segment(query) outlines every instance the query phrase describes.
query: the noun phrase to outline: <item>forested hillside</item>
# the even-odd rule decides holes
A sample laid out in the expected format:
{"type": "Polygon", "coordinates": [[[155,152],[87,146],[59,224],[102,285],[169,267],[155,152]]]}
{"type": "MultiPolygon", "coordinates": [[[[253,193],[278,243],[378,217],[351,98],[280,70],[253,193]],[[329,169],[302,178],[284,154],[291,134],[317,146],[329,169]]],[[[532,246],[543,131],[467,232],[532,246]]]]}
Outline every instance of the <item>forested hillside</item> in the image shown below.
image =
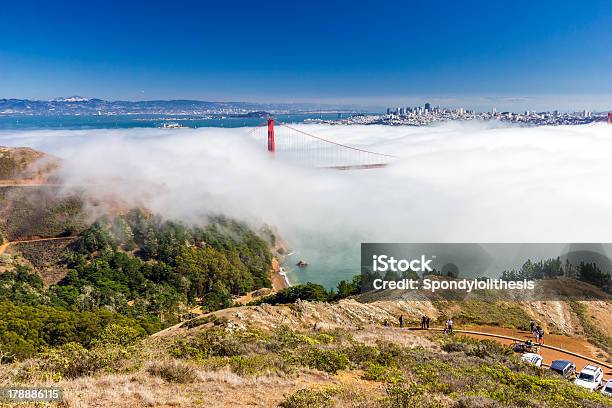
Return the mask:
{"type": "Polygon", "coordinates": [[[232,305],[232,296],[270,286],[271,255],[268,243],[244,224],[222,217],[211,218],[205,227],[192,227],[148,215],[139,209],[114,217],[103,217],[81,232],[63,253],[62,260],[68,271],[64,279],[46,288],[40,277],[27,265],[16,264],[14,268],[0,275],[0,306],[3,317],[0,321],[0,348],[14,357],[27,357],[46,347],[74,341],[86,346],[111,322],[136,328],[142,334],[154,332],[168,325],[176,323],[195,305],[206,311],[216,310],[232,305]]]}

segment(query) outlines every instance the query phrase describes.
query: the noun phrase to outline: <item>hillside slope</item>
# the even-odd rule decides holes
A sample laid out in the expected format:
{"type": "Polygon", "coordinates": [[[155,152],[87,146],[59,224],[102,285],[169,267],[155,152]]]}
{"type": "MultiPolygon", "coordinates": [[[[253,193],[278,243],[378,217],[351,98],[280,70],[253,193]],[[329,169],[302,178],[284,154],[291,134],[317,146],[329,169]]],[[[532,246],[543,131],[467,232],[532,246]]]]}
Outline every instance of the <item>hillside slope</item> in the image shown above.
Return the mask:
{"type": "Polygon", "coordinates": [[[278,241],[270,229],[255,230],[242,222],[213,215],[199,226],[188,225],[136,209],[92,219],[81,195],[64,195],[58,185],[38,184],[42,173],[27,170],[43,156],[29,150],[14,150],[5,162],[12,183],[0,188],[0,230],[11,243],[0,246],[0,327],[0,385],[53,386],[64,388],[65,407],[278,406],[285,408],[316,407],[527,407],[608,407],[612,401],[596,393],[589,394],[547,371],[522,365],[505,344],[396,328],[401,315],[407,326],[417,326],[423,314],[429,316],[436,327],[452,316],[457,327],[523,334],[532,317],[544,327],[549,342],[571,339],[572,348],[588,357],[610,360],[612,327],[609,317],[612,300],[598,289],[583,282],[560,279],[538,282],[538,295],[575,294],[599,296],[599,301],[542,301],[535,298],[514,298],[505,292],[478,294],[450,301],[439,296],[408,300],[399,291],[368,293],[332,302],[297,301],[289,304],[230,307],[233,300],[244,298],[271,286],[270,270],[278,267],[272,258],[278,241]],[[193,318],[194,312],[215,311],[193,318]]]}
{"type": "Polygon", "coordinates": [[[129,329],[115,327],[89,350],[72,345],[24,362],[0,366],[0,385],[11,383],[52,385],[64,388],[65,407],[157,407],[180,406],[242,407],[249,406],[294,408],[353,407],[376,408],[423,407],[584,407],[601,408],[610,406],[612,400],[597,393],[588,393],[550,372],[521,364],[509,348],[492,341],[480,341],[461,336],[409,331],[386,327],[378,323],[400,311],[413,313],[434,312],[433,306],[384,303],[362,304],[354,300],[345,300],[337,304],[302,302],[293,305],[244,307],[221,310],[168,329],[142,340],[135,340],[129,329]]]}
{"type": "Polygon", "coordinates": [[[26,147],[19,147],[13,148],[0,146],[0,184],[25,183],[45,183],[59,164],[59,160],[54,157],[36,150],[26,147]]]}

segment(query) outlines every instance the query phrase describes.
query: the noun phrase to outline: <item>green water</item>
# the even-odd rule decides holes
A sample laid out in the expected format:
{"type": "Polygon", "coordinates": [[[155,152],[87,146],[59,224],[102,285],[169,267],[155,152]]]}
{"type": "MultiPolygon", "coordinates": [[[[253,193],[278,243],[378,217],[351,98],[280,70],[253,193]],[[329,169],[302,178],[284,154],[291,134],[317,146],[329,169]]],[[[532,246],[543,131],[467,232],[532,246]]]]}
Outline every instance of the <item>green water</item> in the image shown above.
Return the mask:
{"type": "Polygon", "coordinates": [[[336,287],[340,280],[351,280],[353,276],[360,274],[360,246],[363,239],[355,234],[339,235],[330,235],[314,231],[295,230],[290,232],[286,237],[290,251],[283,266],[291,284],[311,282],[320,284],[329,289],[336,287]],[[301,260],[307,262],[309,266],[299,267],[295,264],[301,260]]]}

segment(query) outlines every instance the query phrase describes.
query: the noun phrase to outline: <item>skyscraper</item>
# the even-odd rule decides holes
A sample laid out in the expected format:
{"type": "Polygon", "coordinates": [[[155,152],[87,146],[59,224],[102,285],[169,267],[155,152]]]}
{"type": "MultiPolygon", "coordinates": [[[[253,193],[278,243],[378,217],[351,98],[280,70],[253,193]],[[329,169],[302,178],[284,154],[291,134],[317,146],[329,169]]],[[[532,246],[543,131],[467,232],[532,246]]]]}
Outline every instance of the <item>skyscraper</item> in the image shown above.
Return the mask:
{"type": "Polygon", "coordinates": [[[424,107],[425,111],[431,111],[431,105],[428,101],[427,103],[425,103],[424,107]]]}

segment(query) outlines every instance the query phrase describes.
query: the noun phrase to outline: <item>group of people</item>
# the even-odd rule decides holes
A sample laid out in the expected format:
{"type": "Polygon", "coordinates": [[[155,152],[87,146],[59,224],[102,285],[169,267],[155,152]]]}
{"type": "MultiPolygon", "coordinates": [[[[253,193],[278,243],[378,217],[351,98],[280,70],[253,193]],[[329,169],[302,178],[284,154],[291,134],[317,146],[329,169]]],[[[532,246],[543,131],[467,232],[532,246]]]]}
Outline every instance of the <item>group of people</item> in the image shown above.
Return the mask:
{"type": "Polygon", "coordinates": [[[532,319],[531,318],[530,325],[530,331],[532,335],[535,339],[538,344],[543,345],[544,343],[544,332],[543,328],[532,319]]]}
{"type": "MultiPolygon", "coordinates": [[[[430,317],[426,315],[423,315],[421,319],[421,329],[425,329],[426,330],[430,328],[430,317]]],[[[452,318],[451,318],[446,321],[446,323],[444,331],[446,333],[452,333],[453,322],[452,318]]],[[[398,319],[399,323],[399,327],[402,328],[404,327],[405,320],[403,315],[400,315],[398,319]]],[[[385,319],[385,326],[388,326],[388,323],[385,319]]]]}
{"type": "Polygon", "coordinates": [[[430,319],[428,316],[424,315],[423,314],[421,321],[421,329],[429,329],[430,323],[430,319]]]}
{"type": "MultiPolygon", "coordinates": [[[[543,345],[544,343],[544,330],[535,320],[531,319],[530,324],[530,330],[531,334],[535,339],[536,343],[543,345]]],[[[453,334],[453,322],[452,318],[448,318],[445,323],[444,333],[449,334],[453,334]]],[[[430,317],[424,314],[421,319],[421,329],[430,329],[430,317]]],[[[404,328],[405,320],[403,315],[400,315],[398,319],[400,328],[404,328]]],[[[384,324],[385,328],[390,326],[389,321],[385,319],[384,324]]]]}
{"type": "MultiPolygon", "coordinates": [[[[424,314],[421,319],[421,329],[425,329],[425,330],[430,328],[430,317],[424,314]]],[[[453,321],[450,317],[446,322],[444,332],[449,334],[453,332],[453,321]]],[[[404,328],[405,322],[404,315],[398,316],[399,328],[404,328]]],[[[391,325],[389,321],[386,318],[383,322],[384,327],[390,327],[391,325]]]]}

